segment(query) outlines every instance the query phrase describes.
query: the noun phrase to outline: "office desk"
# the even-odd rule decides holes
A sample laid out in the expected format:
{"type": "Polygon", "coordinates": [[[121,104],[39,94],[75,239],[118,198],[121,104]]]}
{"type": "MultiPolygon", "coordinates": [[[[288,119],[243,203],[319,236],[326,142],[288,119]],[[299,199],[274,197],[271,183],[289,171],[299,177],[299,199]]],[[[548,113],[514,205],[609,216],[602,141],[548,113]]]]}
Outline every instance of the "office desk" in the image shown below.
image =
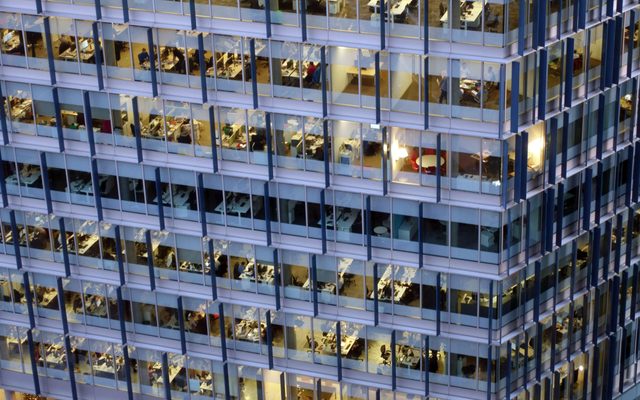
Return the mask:
{"type": "Polygon", "coordinates": [[[402,345],[398,351],[397,358],[397,366],[414,369],[419,366],[420,358],[420,352],[416,349],[409,347],[411,346],[402,345]]]}
{"type": "Polygon", "coordinates": [[[213,380],[211,379],[207,379],[209,380],[201,381],[199,387],[201,395],[202,394],[206,394],[213,391],[213,380]]]}
{"type": "MultiPolygon", "coordinates": [[[[196,262],[188,261],[182,261],[179,266],[179,270],[183,272],[200,273],[203,271],[202,264],[196,262]]],[[[205,274],[210,274],[210,263],[208,255],[205,255],[204,263],[205,267],[204,270],[205,274]]],[[[221,252],[215,252],[214,257],[215,267],[216,271],[220,266],[220,262],[219,260],[221,256],[221,252]]]]}
{"type": "MultiPolygon", "coordinates": [[[[424,155],[422,156],[416,160],[416,163],[422,168],[426,169],[431,168],[435,168],[436,166],[436,155],[424,155]]],[[[445,158],[442,156],[440,156],[439,165],[437,166],[442,166],[445,162],[445,158]]]]}
{"type": "Polygon", "coordinates": [[[92,183],[91,179],[85,180],[81,179],[77,179],[69,183],[69,189],[70,193],[90,195],[93,195],[93,190],[92,183]]]}
{"type": "Polygon", "coordinates": [[[20,350],[18,349],[21,347],[27,344],[28,342],[27,336],[20,338],[11,337],[7,337],[7,345],[9,349],[10,352],[13,353],[18,354],[20,350]]]}
{"type": "MultiPolygon", "coordinates": [[[[183,368],[183,367],[173,365],[169,365],[169,383],[172,383],[183,368]]],[[[157,383],[163,383],[162,368],[162,364],[158,362],[157,362],[153,365],[152,369],[153,369],[159,372],[159,378],[157,379],[157,383]]]]}
{"type": "Polygon", "coordinates": [[[392,2],[391,10],[391,14],[395,21],[401,21],[405,19],[408,13],[409,9],[413,5],[414,0],[399,0],[401,1],[392,2]]]}
{"type": "MultiPolygon", "coordinates": [[[[191,135],[190,119],[186,118],[178,118],[174,119],[167,119],[166,126],[166,134],[167,138],[171,141],[177,142],[179,137],[183,135],[183,131],[189,135],[191,135]]],[[[193,125],[193,131],[195,139],[198,140],[199,138],[199,122],[194,120],[193,125]]]]}
{"type": "MultiPolygon", "coordinates": [[[[193,192],[192,187],[187,190],[182,190],[174,191],[173,196],[168,190],[162,193],[162,201],[165,206],[172,206],[176,208],[187,208],[190,197],[193,192]]],[[[158,204],[158,197],[156,196],[153,201],[158,204]]]]}
{"type": "Polygon", "coordinates": [[[122,367],[124,363],[122,359],[118,359],[118,363],[114,363],[113,359],[110,355],[106,357],[104,355],[98,358],[97,362],[92,365],[92,368],[96,376],[103,376],[112,377],[115,372],[121,373],[121,367],[122,367]]]}
{"type": "Polygon", "coordinates": [[[221,141],[222,147],[233,149],[245,149],[247,144],[247,140],[245,135],[242,129],[243,125],[237,124],[234,123],[228,126],[223,127],[222,132],[221,141]]]}
{"type": "Polygon", "coordinates": [[[51,289],[46,291],[42,294],[42,299],[39,304],[41,306],[47,307],[48,306],[57,298],[57,292],[55,289],[51,289]]]}
{"type": "Polygon", "coordinates": [[[21,43],[20,33],[14,30],[4,34],[2,42],[2,52],[9,54],[15,52],[20,49],[21,43]]]}
{"type": "Polygon", "coordinates": [[[204,312],[202,311],[195,311],[193,312],[189,312],[187,313],[187,317],[185,322],[185,326],[190,330],[192,330],[197,327],[200,323],[205,321],[206,320],[206,316],[204,312]]]}
{"type": "Polygon", "coordinates": [[[354,224],[359,214],[359,210],[355,209],[351,209],[346,212],[341,212],[339,216],[335,221],[337,229],[344,232],[350,232],[352,227],[354,224]]]}
{"type": "MultiPolygon", "coordinates": [[[[93,182],[91,179],[85,180],[77,179],[69,184],[69,189],[71,193],[77,193],[84,194],[88,196],[93,196],[93,182]]],[[[106,175],[101,175],[98,179],[98,186],[102,187],[102,186],[110,177],[106,175]]]]}
{"type": "Polygon", "coordinates": [[[107,313],[106,301],[105,301],[104,297],[96,295],[90,295],[85,298],[85,308],[87,312],[95,316],[106,317],[107,313]]]}
{"type": "MultiPolygon", "coordinates": [[[[377,286],[378,300],[385,301],[390,301],[391,297],[386,295],[387,288],[393,283],[393,288],[394,290],[392,294],[395,302],[400,302],[408,293],[412,283],[411,282],[415,275],[415,269],[408,269],[404,268],[402,276],[397,276],[393,280],[393,268],[389,265],[379,280],[377,286]]],[[[374,299],[376,295],[372,292],[369,296],[370,299],[374,299]]]]}
{"type": "Polygon", "coordinates": [[[294,67],[295,68],[283,68],[281,71],[282,84],[286,86],[299,86],[300,82],[300,74],[298,68],[294,67]]]}
{"type": "Polygon", "coordinates": [[[324,159],[324,140],[323,136],[316,135],[312,134],[306,134],[305,137],[305,154],[308,156],[315,157],[319,155],[319,151],[323,155],[322,159],[324,159]]]}
{"type": "MultiPolygon", "coordinates": [[[[25,245],[27,240],[26,229],[22,228],[24,229],[18,229],[19,231],[19,236],[18,240],[21,245],[25,245]]],[[[7,230],[4,239],[5,243],[10,243],[13,239],[13,233],[11,229],[7,230]]],[[[33,234],[29,234],[29,241],[33,240],[33,234]]]]}
{"type": "Polygon", "coordinates": [[[174,47],[168,47],[169,51],[167,55],[163,57],[163,54],[167,47],[162,45],[159,49],[160,53],[160,65],[163,72],[176,72],[175,69],[178,63],[179,59],[175,55],[174,51],[180,52],[186,63],[186,57],[185,53],[181,49],[174,47]]]}
{"type": "MultiPolygon", "coordinates": [[[[395,22],[401,21],[405,19],[409,8],[414,0],[394,0],[390,1],[385,1],[385,5],[389,5],[392,17],[395,22]]],[[[370,12],[375,14],[379,14],[380,4],[380,0],[369,0],[368,5],[370,12]]]]}
{"type": "MultiPolygon", "coordinates": [[[[222,66],[217,68],[216,73],[218,78],[236,80],[242,80],[242,76],[243,68],[242,60],[235,56],[230,57],[227,62],[223,62],[222,66]]],[[[245,67],[249,68],[249,64],[245,62],[245,67]]],[[[210,73],[213,74],[213,71],[210,73]]]]}
{"type": "MultiPolygon", "coordinates": [[[[144,70],[150,70],[150,65],[151,65],[150,61],[145,61],[141,63],[140,64],[140,68],[144,70]]],[[[155,70],[157,71],[159,70],[157,61],[156,60],[155,66],[155,70]]]]}
{"type": "MultiPolygon", "coordinates": [[[[554,59],[548,64],[550,72],[557,76],[561,75],[562,69],[562,56],[554,59]]],[[[573,72],[582,68],[582,53],[578,52],[579,51],[574,51],[573,56],[573,72]]]]}
{"type": "Polygon", "coordinates": [[[169,56],[168,57],[161,60],[161,66],[163,71],[166,72],[172,72],[175,68],[177,64],[177,56],[176,58],[173,54],[169,56]]]}
{"type": "Polygon", "coordinates": [[[31,119],[33,115],[32,104],[32,99],[24,99],[12,98],[12,103],[17,100],[16,104],[12,105],[10,113],[12,119],[15,120],[31,119]]]}
{"type": "Polygon", "coordinates": [[[179,265],[179,271],[183,272],[200,273],[203,271],[202,265],[199,263],[197,263],[189,261],[182,261],[179,265]]]}
{"type": "MultiPolygon", "coordinates": [[[[247,195],[235,195],[237,196],[228,195],[227,200],[226,209],[227,213],[237,213],[239,218],[243,214],[249,211],[251,204],[250,197],[247,195]]],[[[224,204],[226,203],[222,202],[214,210],[219,213],[223,213],[225,209],[224,204]]]]}
{"type": "Polygon", "coordinates": [[[324,142],[324,138],[321,136],[313,134],[306,134],[304,138],[304,144],[303,146],[302,133],[299,132],[292,135],[290,145],[292,152],[295,150],[295,154],[292,154],[292,156],[301,157],[303,153],[308,156],[313,157],[317,155],[319,151],[323,151],[324,142]]]}
{"type": "MultiPolygon", "coordinates": [[[[93,246],[97,244],[99,240],[99,236],[94,234],[78,234],[78,254],[83,255],[89,251],[93,246]]],[[[69,248],[69,251],[72,251],[72,248],[69,248]]]]}
{"type": "MultiPolygon", "coordinates": [[[[356,220],[359,214],[360,210],[356,209],[351,209],[337,208],[336,211],[335,225],[337,229],[341,231],[350,232],[352,227],[356,220]]],[[[325,219],[327,228],[334,228],[334,214],[330,214],[325,219]]],[[[321,225],[321,220],[319,220],[317,225],[321,225]]]]}
{"type": "Polygon", "coordinates": [[[369,68],[361,67],[359,70],[356,66],[351,66],[346,69],[347,79],[350,82],[356,81],[357,84],[358,75],[360,75],[362,80],[362,85],[373,86],[375,85],[375,68],[369,68]]]}
{"type": "MultiPolygon", "coordinates": [[[[256,265],[257,272],[257,282],[267,284],[272,284],[274,280],[274,267],[270,265],[258,264],[256,265]]],[[[239,278],[244,280],[255,281],[254,270],[252,261],[245,268],[245,270],[240,274],[239,278]]]]}
{"type": "MultiPolygon", "coordinates": [[[[244,267],[243,271],[239,274],[239,278],[242,279],[244,278],[249,279],[249,278],[253,279],[254,277],[254,270],[255,262],[254,258],[250,258],[247,263],[244,267]]],[[[236,269],[235,271],[234,269],[234,274],[237,273],[236,269]]],[[[236,268],[235,265],[234,268],[236,268]]]]}
{"type": "MultiPolygon", "coordinates": [[[[39,169],[35,170],[31,168],[25,175],[21,170],[20,179],[20,184],[27,186],[33,185],[40,177],[41,173],[39,169]]],[[[18,179],[16,175],[17,174],[12,174],[5,179],[6,184],[18,185],[18,179]]]]}
{"type": "Polygon", "coordinates": [[[461,97],[467,97],[479,103],[480,101],[480,94],[479,90],[480,86],[480,81],[472,79],[462,79],[462,77],[459,81],[459,85],[461,97]]]}
{"type": "MultiPolygon", "coordinates": [[[[328,332],[324,333],[318,346],[317,346],[316,350],[326,354],[335,354],[337,350],[337,336],[335,332],[337,323],[334,323],[328,332]]],[[[341,337],[341,343],[340,350],[341,356],[348,356],[354,347],[358,339],[358,332],[357,330],[348,335],[346,332],[342,332],[341,337]]]]}
{"type": "Polygon", "coordinates": [[[156,116],[145,125],[141,127],[141,135],[149,138],[156,139],[164,139],[163,121],[161,116],[156,116]]]}
{"type": "MultiPolygon", "coordinates": [[[[479,28],[481,21],[481,15],[483,7],[482,2],[462,0],[460,3],[460,22],[462,26],[459,28],[467,29],[470,27],[475,28],[479,28]],[[465,9],[465,4],[466,6],[466,12],[465,9]]],[[[443,25],[443,28],[449,28],[449,10],[447,10],[441,18],[440,21],[443,25]]]]}
{"type": "MultiPolygon", "coordinates": [[[[281,73],[282,81],[283,85],[290,86],[299,86],[300,82],[300,61],[291,59],[287,59],[282,61],[281,66],[281,73]],[[288,65],[291,63],[291,66],[288,65]]],[[[309,65],[308,61],[302,62],[303,73],[302,78],[304,79],[308,79],[307,69],[309,65]]]]}
{"type": "MultiPolygon", "coordinates": [[[[52,344],[47,349],[45,355],[47,366],[48,367],[56,369],[62,369],[66,368],[65,362],[66,358],[66,354],[64,349],[62,345],[58,345],[52,344]]],[[[42,354],[39,359],[42,360],[42,354]]]]}
{"type": "Polygon", "coordinates": [[[180,136],[182,128],[187,124],[189,120],[185,118],[177,118],[175,119],[167,119],[166,124],[166,136],[169,140],[173,141],[177,141],[177,138],[180,136]]]}
{"type": "MultiPolygon", "coordinates": [[[[83,62],[90,62],[95,56],[95,47],[92,39],[87,39],[86,42],[87,44],[83,46],[84,41],[80,41],[77,45],[81,48],[80,55],[80,60],[83,62]]],[[[77,47],[73,47],[66,50],[58,56],[63,60],[68,61],[77,61],[78,54],[77,47]]]]}
{"type": "MultiPolygon", "coordinates": [[[[337,294],[336,289],[340,291],[344,283],[343,273],[338,273],[338,285],[336,288],[336,284],[332,282],[317,282],[317,291],[332,294],[337,294]]],[[[304,289],[310,289],[310,278],[307,278],[302,287],[304,289]]]]}
{"type": "Polygon", "coordinates": [[[258,328],[258,322],[255,320],[242,319],[236,326],[235,333],[235,339],[258,343],[263,335],[266,335],[266,324],[261,322],[258,328]]]}

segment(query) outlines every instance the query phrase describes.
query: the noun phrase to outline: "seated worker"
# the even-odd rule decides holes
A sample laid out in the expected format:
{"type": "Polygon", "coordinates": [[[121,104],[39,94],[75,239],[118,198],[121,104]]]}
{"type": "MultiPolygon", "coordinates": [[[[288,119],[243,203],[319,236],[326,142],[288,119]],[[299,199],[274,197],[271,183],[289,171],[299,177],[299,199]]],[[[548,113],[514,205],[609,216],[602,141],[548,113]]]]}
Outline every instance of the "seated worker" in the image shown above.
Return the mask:
{"type": "Polygon", "coordinates": [[[140,65],[141,65],[146,62],[149,62],[150,60],[149,54],[145,48],[142,48],[141,52],[138,55],[138,60],[140,65]]]}
{"type": "Polygon", "coordinates": [[[58,51],[58,55],[62,54],[69,49],[71,49],[75,48],[75,45],[69,36],[65,35],[63,35],[62,37],[61,35],[60,43],[58,51]]]}

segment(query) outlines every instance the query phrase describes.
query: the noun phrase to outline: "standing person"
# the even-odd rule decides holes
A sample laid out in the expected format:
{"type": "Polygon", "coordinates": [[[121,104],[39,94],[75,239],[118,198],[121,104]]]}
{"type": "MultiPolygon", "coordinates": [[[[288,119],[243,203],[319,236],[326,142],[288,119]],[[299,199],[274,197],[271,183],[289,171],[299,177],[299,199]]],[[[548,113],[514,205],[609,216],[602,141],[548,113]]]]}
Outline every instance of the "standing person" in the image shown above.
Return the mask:
{"type": "Polygon", "coordinates": [[[114,41],[114,48],[116,64],[120,61],[121,57],[121,53],[123,50],[123,42],[119,41],[114,41]]]}
{"type": "Polygon", "coordinates": [[[446,74],[446,71],[443,70],[441,73],[439,80],[438,78],[438,83],[440,91],[440,95],[438,101],[439,104],[445,103],[446,104],[448,100],[448,78],[446,74]]]}

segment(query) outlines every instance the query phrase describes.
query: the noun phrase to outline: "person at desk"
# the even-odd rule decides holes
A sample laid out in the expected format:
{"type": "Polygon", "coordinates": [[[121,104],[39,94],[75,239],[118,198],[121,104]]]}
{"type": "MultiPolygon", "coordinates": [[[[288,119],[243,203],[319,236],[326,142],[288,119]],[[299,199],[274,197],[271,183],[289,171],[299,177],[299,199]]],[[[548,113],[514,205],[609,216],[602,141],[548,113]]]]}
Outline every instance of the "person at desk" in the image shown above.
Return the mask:
{"type": "Polygon", "coordinates": [[[241,275],[245,270],[246,266],[244,262],[240,263],[236,263],[234,266],[234,268],[236,275],[236,279],[239,279],[241,275]]]}
{"type": "MultiPolygon", "coordinates": [[[[322,75],[322,67],[321,69],[319,65],[317,65],[312,77],[312,82],[315,84],[319,84],[321,83],[322,75]]],[[[327,68],[327,65],[325,65],[325,68],[327,68]]]]}
{"type": "Polygon", "coordinates": [[[36,47],[39,43],[43,41],[43,37],[41,33],[37,31],[26,30],[26,34],[27,46],[30,50],[31,57],[36,57],[36,47]]]}
{"type": "Polygon", "coordinates": [[[140,66],[141,65],[145,63],[150,61],[150,58],[146,48],[142,48],[141,52],[137,55],[140,66]]]}
{"type": "Polygon", "coordinates": [[[62,37],[61,35],[60,43],[58,51],[58,55],[62,54],[66,51],[70,49],[73,49],[75,46],[73,42],[69,36],[65,35],[63,35],[62,37]]]}
{"type": "Polygon", "coordinates": [[[199,69],[199,49],[195,49],[192,56],[190,58],[189,65],[189,69],[191,73],[199,69]]]}
{"type": "Polygon", "coordinates": [[[163,48],[161,53],[160,56],[161,60],[166,60],[172,52],[173,51],[167,46],[163,48]]]}
{"type": "Polygon", "coordinates": [[[176,314],[172,312],[167,309],[163,309],[161,310],[160,311],[160,327],[167,328],[177,328],[178,326],[178,322],[176,316],[176,314]]]}
{"type": "Polygon", "coordinates": [[[37,249],[45,249],[48,247],[49,239],[47,231],[42,227],[35,227],[33,230],[30,242],[30,247],[37,249]]]}
{"type": "Polygon", "coordinates": [[[114,41],[113,43],[114,45],[114,49],[116,64],[121,60],[121,53],[123,52],[124,48],[124,43],[120,41],[114,41]]]}
{"type": "Polygon", "coordinates": [[[177,138],[177,142],[179,143],[186,144],[190,144],[192,143],[191,136],[189,130],[190,127],[187,125],[183,125],[180,129],[180,133],[178,137],[177,138]]]}
{"type": "Polygon", "coordinates": [[[312,83],[314,74],[317,69],[318,69],[316,64],[314,62],[310,62],[307,68],[306,74],[305,79],[304,77],[306,83],[312,83]]]}
{"type": "Polygon", "coordinates": [[[186,73],[186,63],[184,54],[178,49],[174,48],[173,53],[174,56],[176,60],[175,69],[177,73],[184,74],[186,73]]]}

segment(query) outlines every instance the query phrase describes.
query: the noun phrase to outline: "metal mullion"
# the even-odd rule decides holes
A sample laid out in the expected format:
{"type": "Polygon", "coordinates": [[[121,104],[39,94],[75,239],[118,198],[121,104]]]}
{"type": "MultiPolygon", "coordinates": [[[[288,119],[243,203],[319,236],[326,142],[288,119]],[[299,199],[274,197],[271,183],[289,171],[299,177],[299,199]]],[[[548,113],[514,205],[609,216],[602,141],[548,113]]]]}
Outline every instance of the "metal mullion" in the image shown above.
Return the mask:
{"type": "Polygon", "coordinates": [[[307,29],[306,6],[306,0],[299,0],[297,12],[300,16],[300,18],[301,24],[300,22],[301,30],[301,38],[302,42],[306,42],[307,40],[307,29]]]}
{"type": "MultiPolygon", "coordinates": [[[[104,90],[103,65],[102,47],[100,43],[100,35],[98,29],[98,22],[92,22],[92,39],[94,43],[94,54],[96,69],[96,76],[98,85],[98,89],[101,91],[104,90]]],[[[77,51],[78,55],[79,63],[79,69],[81,69],[80,51],[77,51]]],[[[97,0],[98,2],[101,0],[97,0]]]]}
{"type": "MultiPolygon", "coordinates": [[[[203,34],[199,33],[197,38],[198,50],[199,78],[200,76],[202,103],[204,104],[208,102],[207,86],[206,77],[206,63],[204,55],[204,41],[203,34]]],[[[215,61],[215,52],[212,56],[215,61]]],[[[194,1],[192,0],[192,5],[194,1]]],[[[195,20],[195,17],[192,18],[195,20]]]]}
{"type": "Polygon", "coordinates": [[[27,341],[29,349],[29,353],[31,365],[31,373],[33,380],[34,386],[34,390],[35,394],[40,394],[39,374],[37,366],[37,361],[35,357],[35,348],[32,330],[33,328],[27,329],[27,341]]]}

